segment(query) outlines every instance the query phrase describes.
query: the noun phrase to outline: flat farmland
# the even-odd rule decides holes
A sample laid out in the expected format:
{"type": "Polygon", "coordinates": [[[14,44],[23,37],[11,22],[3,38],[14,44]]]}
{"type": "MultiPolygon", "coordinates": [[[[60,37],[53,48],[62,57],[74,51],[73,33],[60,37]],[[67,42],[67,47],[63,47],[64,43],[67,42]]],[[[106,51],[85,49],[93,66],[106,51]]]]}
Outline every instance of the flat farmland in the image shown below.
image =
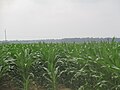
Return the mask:
{"type": "Polygon", "coordinates": [[[120,43],[113,40],[112,41],[96,42],[74,43],[41,43],[21,44],[0,44],[0,90],[120,90],[120,43]]]}

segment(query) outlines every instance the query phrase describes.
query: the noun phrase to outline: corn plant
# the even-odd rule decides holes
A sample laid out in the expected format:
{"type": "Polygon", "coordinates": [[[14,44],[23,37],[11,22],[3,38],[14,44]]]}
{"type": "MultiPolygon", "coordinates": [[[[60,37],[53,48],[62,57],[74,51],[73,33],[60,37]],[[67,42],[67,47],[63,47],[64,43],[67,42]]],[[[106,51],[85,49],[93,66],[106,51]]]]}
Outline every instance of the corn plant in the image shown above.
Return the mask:
{"type": "Polygon", "coordinates": [[[13,65],[14,69],[13,67],[13,73],[12,74],[17,82],[21,84],[18,84],[22,86],[22,90],[29,90],[29,86],[31,78],[32,77],[34,76],[31,71],[31,68],[34,61],[32,58],[32,53],[31,53],[29,48],[24,48],[24,47],[20,49],[20,52],[16,52],[14,55],[15,59],[15,64],[13,65]]]}
{"type": "Polygon", "coordinates": [[[3,76],[4,77],[7,73],[9,68],[9,66],[6,59],[6,55],[7,53],[5,52],[8,52],[3,49],[5,48],[0,46],[0,78],[1,80],[3,76]]]}
{"type": "Polygon", "coordinates": [[[44,62],[46,62],[46,67],[43,67],[43,68],[46,72],[45,74],[44,72],[44,77],[49,81],[52,89],[50,90],[57,90],[57,77],[56,79],[57,72],[57,68],[55,66],[56,61],[55,60],[56,55],[55,52],[53,48],[49,48],[49,45],[44,45],[43,50],[42,48],[43,52],[42,50],[42,57],[43,55],[42,60],[43,58],[44,62]]]}

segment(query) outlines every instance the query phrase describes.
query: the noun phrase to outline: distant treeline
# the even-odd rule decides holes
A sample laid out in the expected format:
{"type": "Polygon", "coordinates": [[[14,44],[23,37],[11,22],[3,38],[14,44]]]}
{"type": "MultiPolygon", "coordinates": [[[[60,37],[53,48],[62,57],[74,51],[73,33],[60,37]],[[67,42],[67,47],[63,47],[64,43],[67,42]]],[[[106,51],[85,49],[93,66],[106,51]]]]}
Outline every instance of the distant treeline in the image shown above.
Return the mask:
{"type": "MultiPolygon", "coordinates": [[[[112,41],[113,39],[113,38],[65,38],[61,39],[46,39],[40,40],[42,39],[38,40],[14,40],[4,41],[0,41],[0,43],[7,43],[5,42],[10,43],[37,43],[42,42],[49,43],[53,42],[51,43],[60,43],[64,42],[68,43],[77,42],[77,43],[82,42],[89,42],[93,41],[97,42],[104,41],[112,41]]],[[[114,38],[114,39],[115,40],[113,41],[120,42],[120,38],[114,38]]]]}

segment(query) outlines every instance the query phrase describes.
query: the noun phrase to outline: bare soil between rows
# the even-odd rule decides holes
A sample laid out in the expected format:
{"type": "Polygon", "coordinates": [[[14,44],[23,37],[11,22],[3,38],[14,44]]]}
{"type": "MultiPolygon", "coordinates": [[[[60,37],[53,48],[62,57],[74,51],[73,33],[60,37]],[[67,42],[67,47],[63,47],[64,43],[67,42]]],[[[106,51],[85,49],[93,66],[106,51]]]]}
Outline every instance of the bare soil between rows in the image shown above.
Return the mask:
{"type": "MultiPolygon", "coordinates": [[[[3,87],[5,88],[0,88],[0,90],[17,90],[19,89],[13,88],[9,88],[3,87]]],[[[47,90],[43,88],[41,88],[37,89],[39,88],[35,88],[33,89],[29,89],[32,90],[47,90]]],[[[72,90],[69,88],[60,88],[57,90],[72,90]]]]}
{"type": "MultiPolygon", "coordinates": [[[[14,86],[15,85],[8,84],[3,85],[1,88],[0,86],[0,90],[17,90],[19,89],[14,86]]],[[[30,85],[30,89],[28,90],[48,90],[44,88],[43,87],[39,86],[30,85]]],[[[59,85],[58,89],[56,90],[73,90],[69,88],[67,88],[63,85],[59,85]]]]}

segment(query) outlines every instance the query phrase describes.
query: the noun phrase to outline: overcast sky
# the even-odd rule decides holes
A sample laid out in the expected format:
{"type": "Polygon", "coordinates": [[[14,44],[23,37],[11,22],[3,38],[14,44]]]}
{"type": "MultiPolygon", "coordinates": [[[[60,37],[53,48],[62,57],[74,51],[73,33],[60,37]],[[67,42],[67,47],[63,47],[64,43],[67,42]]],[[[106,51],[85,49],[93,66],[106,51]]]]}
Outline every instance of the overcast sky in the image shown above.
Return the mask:
{"type": "Polygon", "coordinates": [[[0,0],[0,40],[4,40],[4,31],[6,28],[7,32],[7,39],[10,40],[36,39],[61,38],[69,38],[90,37],[111,37],[115,36],[116,37],[120,37],[120,0],[0,0]]]}

